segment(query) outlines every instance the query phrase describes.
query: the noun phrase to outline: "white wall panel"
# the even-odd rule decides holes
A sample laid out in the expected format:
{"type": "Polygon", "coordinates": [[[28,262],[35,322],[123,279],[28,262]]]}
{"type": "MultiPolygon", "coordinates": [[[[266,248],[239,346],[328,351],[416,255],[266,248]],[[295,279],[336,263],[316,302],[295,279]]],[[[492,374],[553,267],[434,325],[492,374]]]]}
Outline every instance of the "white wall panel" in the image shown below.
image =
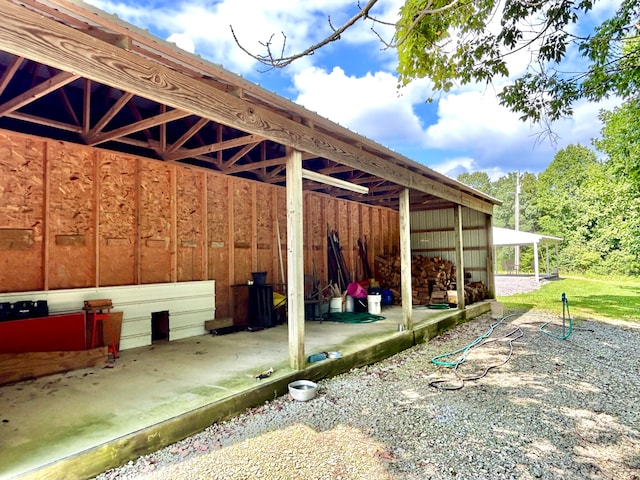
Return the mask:
{"type": "Polygon", "coordinates": [[[46,300],[51,314],[81,311],[85,300],[110,298],[113,304],[113,311],[123,311],[123,322],[120,346],[122,350],[151,344],[151,316],[152,312],[169,311],[170,340],[205,334],[204,322],[214,318],[215,308],[215,281],[202,281],[91,288],[56,290],[0,294],[0,301],[13,302],[24,300],[46,300]]]}

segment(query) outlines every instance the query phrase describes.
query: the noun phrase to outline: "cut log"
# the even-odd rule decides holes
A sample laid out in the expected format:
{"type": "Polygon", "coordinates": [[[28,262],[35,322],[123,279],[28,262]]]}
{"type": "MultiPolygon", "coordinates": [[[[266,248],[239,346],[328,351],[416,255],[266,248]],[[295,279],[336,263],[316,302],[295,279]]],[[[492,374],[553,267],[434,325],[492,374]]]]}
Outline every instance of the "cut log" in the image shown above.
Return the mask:
{"type": "MultiPolygon", "coordinates": [[[[413,256],[411,260],[412,280],[412,300],[413,304],[443,303],[447,301],[447,291],[456,290],[457,283],[456,274],[456,267],[453,262],[437,257],[413,256]]],[[[375,257],[375,277],[383,288],[390,289],[393,293],[393,303],[399,305],[401,301],[400,293],[400,259],[398,254],[380,255],[375,257]]],[[[470,304],[487,298],[486,287],[480,282],[465,287],[465,303],[470,304]]]]}

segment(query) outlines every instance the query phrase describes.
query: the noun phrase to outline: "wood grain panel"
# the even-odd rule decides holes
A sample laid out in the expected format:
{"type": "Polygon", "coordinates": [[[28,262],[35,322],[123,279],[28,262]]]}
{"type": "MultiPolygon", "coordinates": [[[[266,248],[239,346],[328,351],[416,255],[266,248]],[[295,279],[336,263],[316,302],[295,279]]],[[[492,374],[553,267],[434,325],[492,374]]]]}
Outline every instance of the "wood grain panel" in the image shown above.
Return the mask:
{"type": "Polygon", "coordinates": [[[23,243],[18,256],[13,249],[0,249],[0,291],[12,291],[35,290],[42,288],[44,283],[43,269],[44,201],[44,184],[43,179],[45,143],[33,138],[0,131],[0,228],[26,230],[30,231],[30,247],[23,243]]]}
{"type": "Polygon", "coordinates": [[[133,284],[136,282],[136,253],[137,218],[136,157],[105,151],[98,152],[99,171],[99,284],[103,286],[109,286],[133,284]]]}
{"type": "Polygon", "coordinates": [[[49,141],[47,145],[47,156],[50,163],[49,240],[49,287],[53,289],[87,287],[95,284],[95,270],[96,266],[95,249],[96,242],[95,235],[95,182],[94,173],[95,151],[89,148],[61,142],[49,141]],[[57,241],[65,238],[83,238],[83,241],[57,241]]]}

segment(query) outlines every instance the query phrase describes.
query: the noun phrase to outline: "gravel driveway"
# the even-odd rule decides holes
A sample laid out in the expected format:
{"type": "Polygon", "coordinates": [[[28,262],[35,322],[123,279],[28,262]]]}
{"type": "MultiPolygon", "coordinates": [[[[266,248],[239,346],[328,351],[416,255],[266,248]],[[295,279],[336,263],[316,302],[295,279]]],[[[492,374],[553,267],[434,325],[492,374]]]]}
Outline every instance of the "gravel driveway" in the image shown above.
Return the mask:
{"type": "Polygon", "coordinates": [[[112,479],[369,479],[640,479],[640,324],[618,325],[603,322],[581,321],[567,341],[540,332],[541,323],[552,320],[546,331],[557,334],[560,318],[524,315],[509,315],[496,324],[487,314],[382,362],[319,382],[318,397],[308,402],[294,402],[287,394],[229,421],[213,425],[204,432],[97,477],[101,480],[112,479]],[[494,330],[483,345],[470,350],[465,362],[456,370],[431,364],[431,357],[461,348],[487,332],[493,324],[494,330]],[[460,377],[480,377],[488,367],[505,362],[478,380],[460,382],[460,377]],[[441,386],[460,389],[442,391],[431,384],[442,379],[441,386]]]}

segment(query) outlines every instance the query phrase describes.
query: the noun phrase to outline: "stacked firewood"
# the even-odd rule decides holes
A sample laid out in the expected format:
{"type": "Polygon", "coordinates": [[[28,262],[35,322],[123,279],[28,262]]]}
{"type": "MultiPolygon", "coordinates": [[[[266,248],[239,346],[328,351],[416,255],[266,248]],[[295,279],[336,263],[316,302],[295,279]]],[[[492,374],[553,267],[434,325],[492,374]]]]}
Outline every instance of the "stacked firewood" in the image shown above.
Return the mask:
{"type": "MultiPolygon", "coordinates": [[[[453,262],[438,257],[412,256],[412,304],[421,305],[445,303],[451,303],[446,291],[456,290],[456,268],[453,262]]],[[[400,304],[401,291],[400,290],[401,276],[400,272],[401,264],[399,255],[393,254],[391,255],[380,255],[375,257],[375,270],[376,276],[382,287],[392,291],[394,304],[400,304]]],[[[469,304],[486,298],[486,289],[481,282],[475,282],[465,286],[465,303],[469,304]]]]}

